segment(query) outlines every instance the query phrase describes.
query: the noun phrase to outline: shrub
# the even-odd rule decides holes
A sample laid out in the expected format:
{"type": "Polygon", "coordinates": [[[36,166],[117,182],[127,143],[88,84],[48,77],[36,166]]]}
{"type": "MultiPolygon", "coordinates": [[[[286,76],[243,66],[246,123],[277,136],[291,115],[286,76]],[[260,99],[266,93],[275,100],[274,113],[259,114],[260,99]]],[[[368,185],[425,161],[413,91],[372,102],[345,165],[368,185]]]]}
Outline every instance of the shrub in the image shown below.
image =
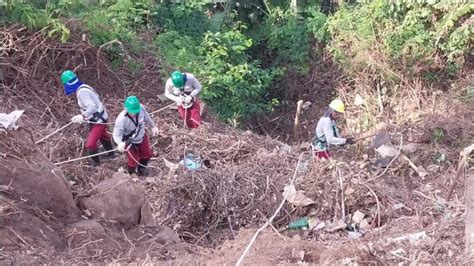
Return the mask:
{"type": "Polygon", "coordinates": [[[246,51],[252,46],[252,41],[244,36],[240,31],[235,29],[222,33],[207,33],[201,45],[202,49],[202,53],[206,56],[198,74],[203,80],[204,90],[201,97],[208,102],[215,111],[222,119],[227,120],[234,119],[238,117],[245,119],[253,115],[270,110],[276,102],[274,99],[267,99],[267,89],[275,76],[279,75],[279,69],[270,70],[262,69],[257,61],[250,61],[246,51]]]}
{"type": "Polygon", "coordinates": [[[396,1],[373,0],[375,1],[363,1],[355,5],[343,5],[329,20],[329,28],[332,38],[331,49],[337,59],[341,60],[345,65],[365,67],[378,60],[367,60],[368,56],[378,57],[383,56],[382,61],[390,63],[391,67],[408,70],[406,74],[422,74],[432,71],[432,68],[443,68],[447,72],[461,67],[464,63],[464,59],[472,48],[472,40],[474,32],[468,23],[461,23],[463,18],[474,12],[474,5],[460,2],[446,5],[442,2],[430,1],[414,1],[410,0],[396,1]],[[435,57],[445,59],[448,64],[433,64],[435,57]]]}
{"type": "Polygon", "coordinates": [[[287,66],[294,69],[303,74],[307,73],[309,69],[310,41],[309,34],[304,23],[299,21],[290,11],[276,7],[272,12],[265,22],[266,25],[262,28],[262,33],[267,41],[267,45],[268,47],[274,55],[274,64],[278,66],[287,66]]]}
{"type": "Polygon", "coordinates": [[[166,31],[174,31],[180,34],[180,35],[199,39],[203,37],[204,33],[211,29],[211,25],[209,20],[198,6],[186,4],[171,4],[163,5],[156,5],[155,14],[153,17],[153,21],[156,26],[165,30],[166,31]]]}
{"type": "Polygon", "coordinates": [[[154,43],[157,48],[159,56],[164,59],[162,68],[164,76],[167,76],[172,68],[184,69],[190,72],[196,72],[199,65],[204,60],[199,47],[200,41],[188,36],[180,34],[179,32],[173,31],[168,31],[161,34],[156,37],[154,43]]]}
{"type": "Polygon", "coordinates": [[[308,16],[306,21],[306,25],[307,29],[317,41],[323,44],[326,44],[330,39],[330,37],[328,29],[328,23],[327,25],[328,18],[325,14],[321,12],[316,8],[312,7],[314,8],[309,8],[307,12],[308,16]]]}

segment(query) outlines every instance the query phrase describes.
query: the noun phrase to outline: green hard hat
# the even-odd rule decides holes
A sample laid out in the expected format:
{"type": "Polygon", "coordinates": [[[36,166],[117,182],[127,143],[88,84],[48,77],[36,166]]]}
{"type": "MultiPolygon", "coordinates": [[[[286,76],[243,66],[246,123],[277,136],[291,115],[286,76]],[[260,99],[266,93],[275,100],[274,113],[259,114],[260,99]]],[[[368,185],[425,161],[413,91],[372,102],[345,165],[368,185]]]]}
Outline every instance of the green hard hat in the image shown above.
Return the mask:
{"type": "Polygon", "coordinates": [[[141,108],[140,102],[138,98],[135,96],[130,96],[126,98],[125,103],[125,108],[129,114],[137,114],[140,112],[141,108]]]}
{"type": "Polygon", "coordinates": [[[171,76],[171,79],[174,86],[178,88],[182,88],[183,87],[185,82],[184,81],[184,74],[179,71],[174,71],[171,76]]]}
{"type": "Polygon", "coordinates": [[[70,70],[68,70],[64,71],[61,75],[61,81],[63,85],[75,78],[77,77],[75,73],[74,72],[70,70]]]}

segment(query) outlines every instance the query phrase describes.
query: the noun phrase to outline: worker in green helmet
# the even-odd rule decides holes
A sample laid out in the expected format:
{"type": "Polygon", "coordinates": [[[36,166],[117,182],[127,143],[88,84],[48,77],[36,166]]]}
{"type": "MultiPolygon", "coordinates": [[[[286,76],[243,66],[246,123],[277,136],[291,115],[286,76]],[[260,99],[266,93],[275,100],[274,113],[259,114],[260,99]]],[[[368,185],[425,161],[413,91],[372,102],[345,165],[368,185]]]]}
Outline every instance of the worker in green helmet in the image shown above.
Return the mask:
{"type": "Polygon", "coordinates": [[[124,105],[125,109],[119,114],[115,121],[115,126],[113,132],[113,138],[117,145],[117,149],[121,152],[125,152],[128,160],[127,164],[128,172],[132,174],[136,173],[140,176],[146,176],[149,174],[148,167],[148,163],[153,154],[150,146],[148,137],[145,130],[145,126],[151,127],[153,137],[158,136],[158,129],[145,108],[136,96],[130,96],[126,98],[124,105]]]}
{"type": "Polygon", "coordinates": [[[100,141],[105,150],[110,151],[110,152],[102,158],[114,158],[113,146],[110,134],[107,130],[108,115],[105,106],[101,101],[98,94],[95,89],[81,81],[72,70],[67,70],[62,72],[61,79],[65,94],[68,96],[75,94],[80,108],[80,113],[71,118],[71,122],[76,123],[85,123],[89,124],[89,132],[85,146],[90,155],[96,155],[91,157],[91,165],[96,166],[100,165],[100,157],[97,155],[98,151],[98,142],[100,141]]]}
{"type": "Polygon", "coordinates": [[[178,107],[178,111],[181,117],[189,128],[196,128],[200,126],[202,122],[200,111],[200,102],[197,97],[198,93],[200,92],[202,87],[199,81],[192,74],[178,71],[174,71],[171,76],[167,81],[165,87],[165,96],[171,100],[177,103],[178,107]]]}

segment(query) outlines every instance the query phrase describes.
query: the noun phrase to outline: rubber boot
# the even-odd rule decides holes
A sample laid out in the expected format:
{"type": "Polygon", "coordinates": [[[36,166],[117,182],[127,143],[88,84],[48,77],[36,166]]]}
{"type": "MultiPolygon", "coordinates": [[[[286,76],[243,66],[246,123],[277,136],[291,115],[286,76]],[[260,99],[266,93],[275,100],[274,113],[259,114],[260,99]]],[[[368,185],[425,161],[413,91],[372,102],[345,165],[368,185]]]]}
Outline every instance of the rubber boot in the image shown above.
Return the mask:
{"type": "MultiPolygon", "coordinates": [[[[96,156],[89,158],[91,159],[90,162],[91,166],[95,167],[100,165],[100,158],[97,154],[96,156]]],[[[89,155],[94,155],[98,153],[98,150],[89,150],[89,155]]]]}
{"type": "Polygon", "coordinates": [[[139,163],[140,163],[138,167],[138,174],[139,176],[143,176],[145,177],[149,175],[149,170],[147,166],[148,166],[149,159],[145,159],[147,160],[140,160],[139,163]]]}
{"type": "Polygon", "coordinates": [[[113,146],[111,140],[101,140],[100,139],[101,143],[106,151],[111,151],[104,155],[104,159],[114,159],[115,157],[115,152],[110,150],[113,150],[113,146]]]}
{"type": "Polygon", "coordinates": [[[131,167],[127,166],[127,170],[130,175],[131,175],[136,173],[136,169],[138,168],[135,167],[131,167]]]}

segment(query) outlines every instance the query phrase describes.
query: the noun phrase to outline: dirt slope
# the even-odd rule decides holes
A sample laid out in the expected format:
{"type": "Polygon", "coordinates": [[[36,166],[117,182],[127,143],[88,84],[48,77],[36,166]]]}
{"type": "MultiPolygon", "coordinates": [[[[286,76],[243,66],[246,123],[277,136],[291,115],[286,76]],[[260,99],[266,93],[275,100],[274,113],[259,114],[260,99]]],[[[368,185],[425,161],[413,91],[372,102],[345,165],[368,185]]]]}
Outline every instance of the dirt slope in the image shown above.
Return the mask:
{"type": "MultiPolygon", "coordinates": [[[[417,123],[396,125],[390,129],[393,147],[401,151],[388,169],[377,168],[374,163],[377,156],[367,141],[354,146],[334,151],[336,161],[329,163],[311,161],[311,156],[304,156],[297,169],[299,156],[308,149],[288,145],[273,138],[230,128],[206,116],[204,126],[192,131],[184,128],[175,110],[166,110],[153,116],[160,128],[160,137],[152,140],[155,157],[150,164],[153,175],[145,179],[131,178],[130,182],[147,192],[144,197],[150,204],[152,217],[161,225],[166,225],[173,229],[184,243],[169,246],[158,241],[162,228],[150,226],[120,227],[116,221],[81,219],[79,215],[88,216],[85,206],[76,204],[112,177],[126,160],[121,156],[96,168],[89,167],[86,161],[54,167],[53,163],[83,155],[83,139],[87,132],[85,125],[68,127],[41,145],[35,146],[32,142],[67,123],[72,115],[78,113],[75,99],[65,97],[59,83],[60,70],[77,67],[80,77],[95,87],[113,117],[121,111],[123,98],[129,94],[137,94],[151,111],[167,106],[156,96],[162,93],[162,82],[158,74],[158,60],[150,54],[136,55],[136,59],[145,62],[145,71],[133,76],[125,67],[113,71],[105,55],[76,36],[67,44],[61,44],[17,27],[3,28],[16,46],[5,50],[0,111],[5,112],[17,109],[26,109],[20,132],[0,132],[0,209],[1,263],[52,263],[56,262],[85,263],[120,262],[234,264],[256,229],[268,219],[281,201],[283,188],[296,171],[295,187],[317,203],[304,207],[286,203],[272,225],[278,229],[284,228],[288,222],[300,217],[313,217],[325,225],[319,230],[281,232],[281,236],[269,229],[259,238],[246,261],[250,264],[282,264],[303,261],[323,264],[362,263],[418,263],[463,262],[463,181],[459,182],[452,201],[446,203],[443,198],[451,185],[459,149],[473,138],[472,108],[458,100],[437,108],[447,113],[417,123]],[[189,153],[200,155],[202,166],[199,170],[189,171],[178,163],[189,153]],[[362,232],[351,219],[357,211],[364,214],[366,228],[362,232]],[[434,141],[431,132],[438,127],[445,130],[445,142],[434,141]],[[415,150],[402,149],[402,145],[420,140],[415,150]],[[422,176],[405,158],[426,172],[422,176]],[[452,110],[460,119],[450,120],[452,110]]],[[[311,110],[321,110],[321,106],[314,103],[303,116],[308,134],[317,117],[311,110]]],[[[269,123],[272,135],[288,136],[288,128],[269,123]]],[[[309,84],[304,91],[313,98],[316,93],[309,84]]],[[[291,120],[282,118],[283,124],[291,120]]]]}

